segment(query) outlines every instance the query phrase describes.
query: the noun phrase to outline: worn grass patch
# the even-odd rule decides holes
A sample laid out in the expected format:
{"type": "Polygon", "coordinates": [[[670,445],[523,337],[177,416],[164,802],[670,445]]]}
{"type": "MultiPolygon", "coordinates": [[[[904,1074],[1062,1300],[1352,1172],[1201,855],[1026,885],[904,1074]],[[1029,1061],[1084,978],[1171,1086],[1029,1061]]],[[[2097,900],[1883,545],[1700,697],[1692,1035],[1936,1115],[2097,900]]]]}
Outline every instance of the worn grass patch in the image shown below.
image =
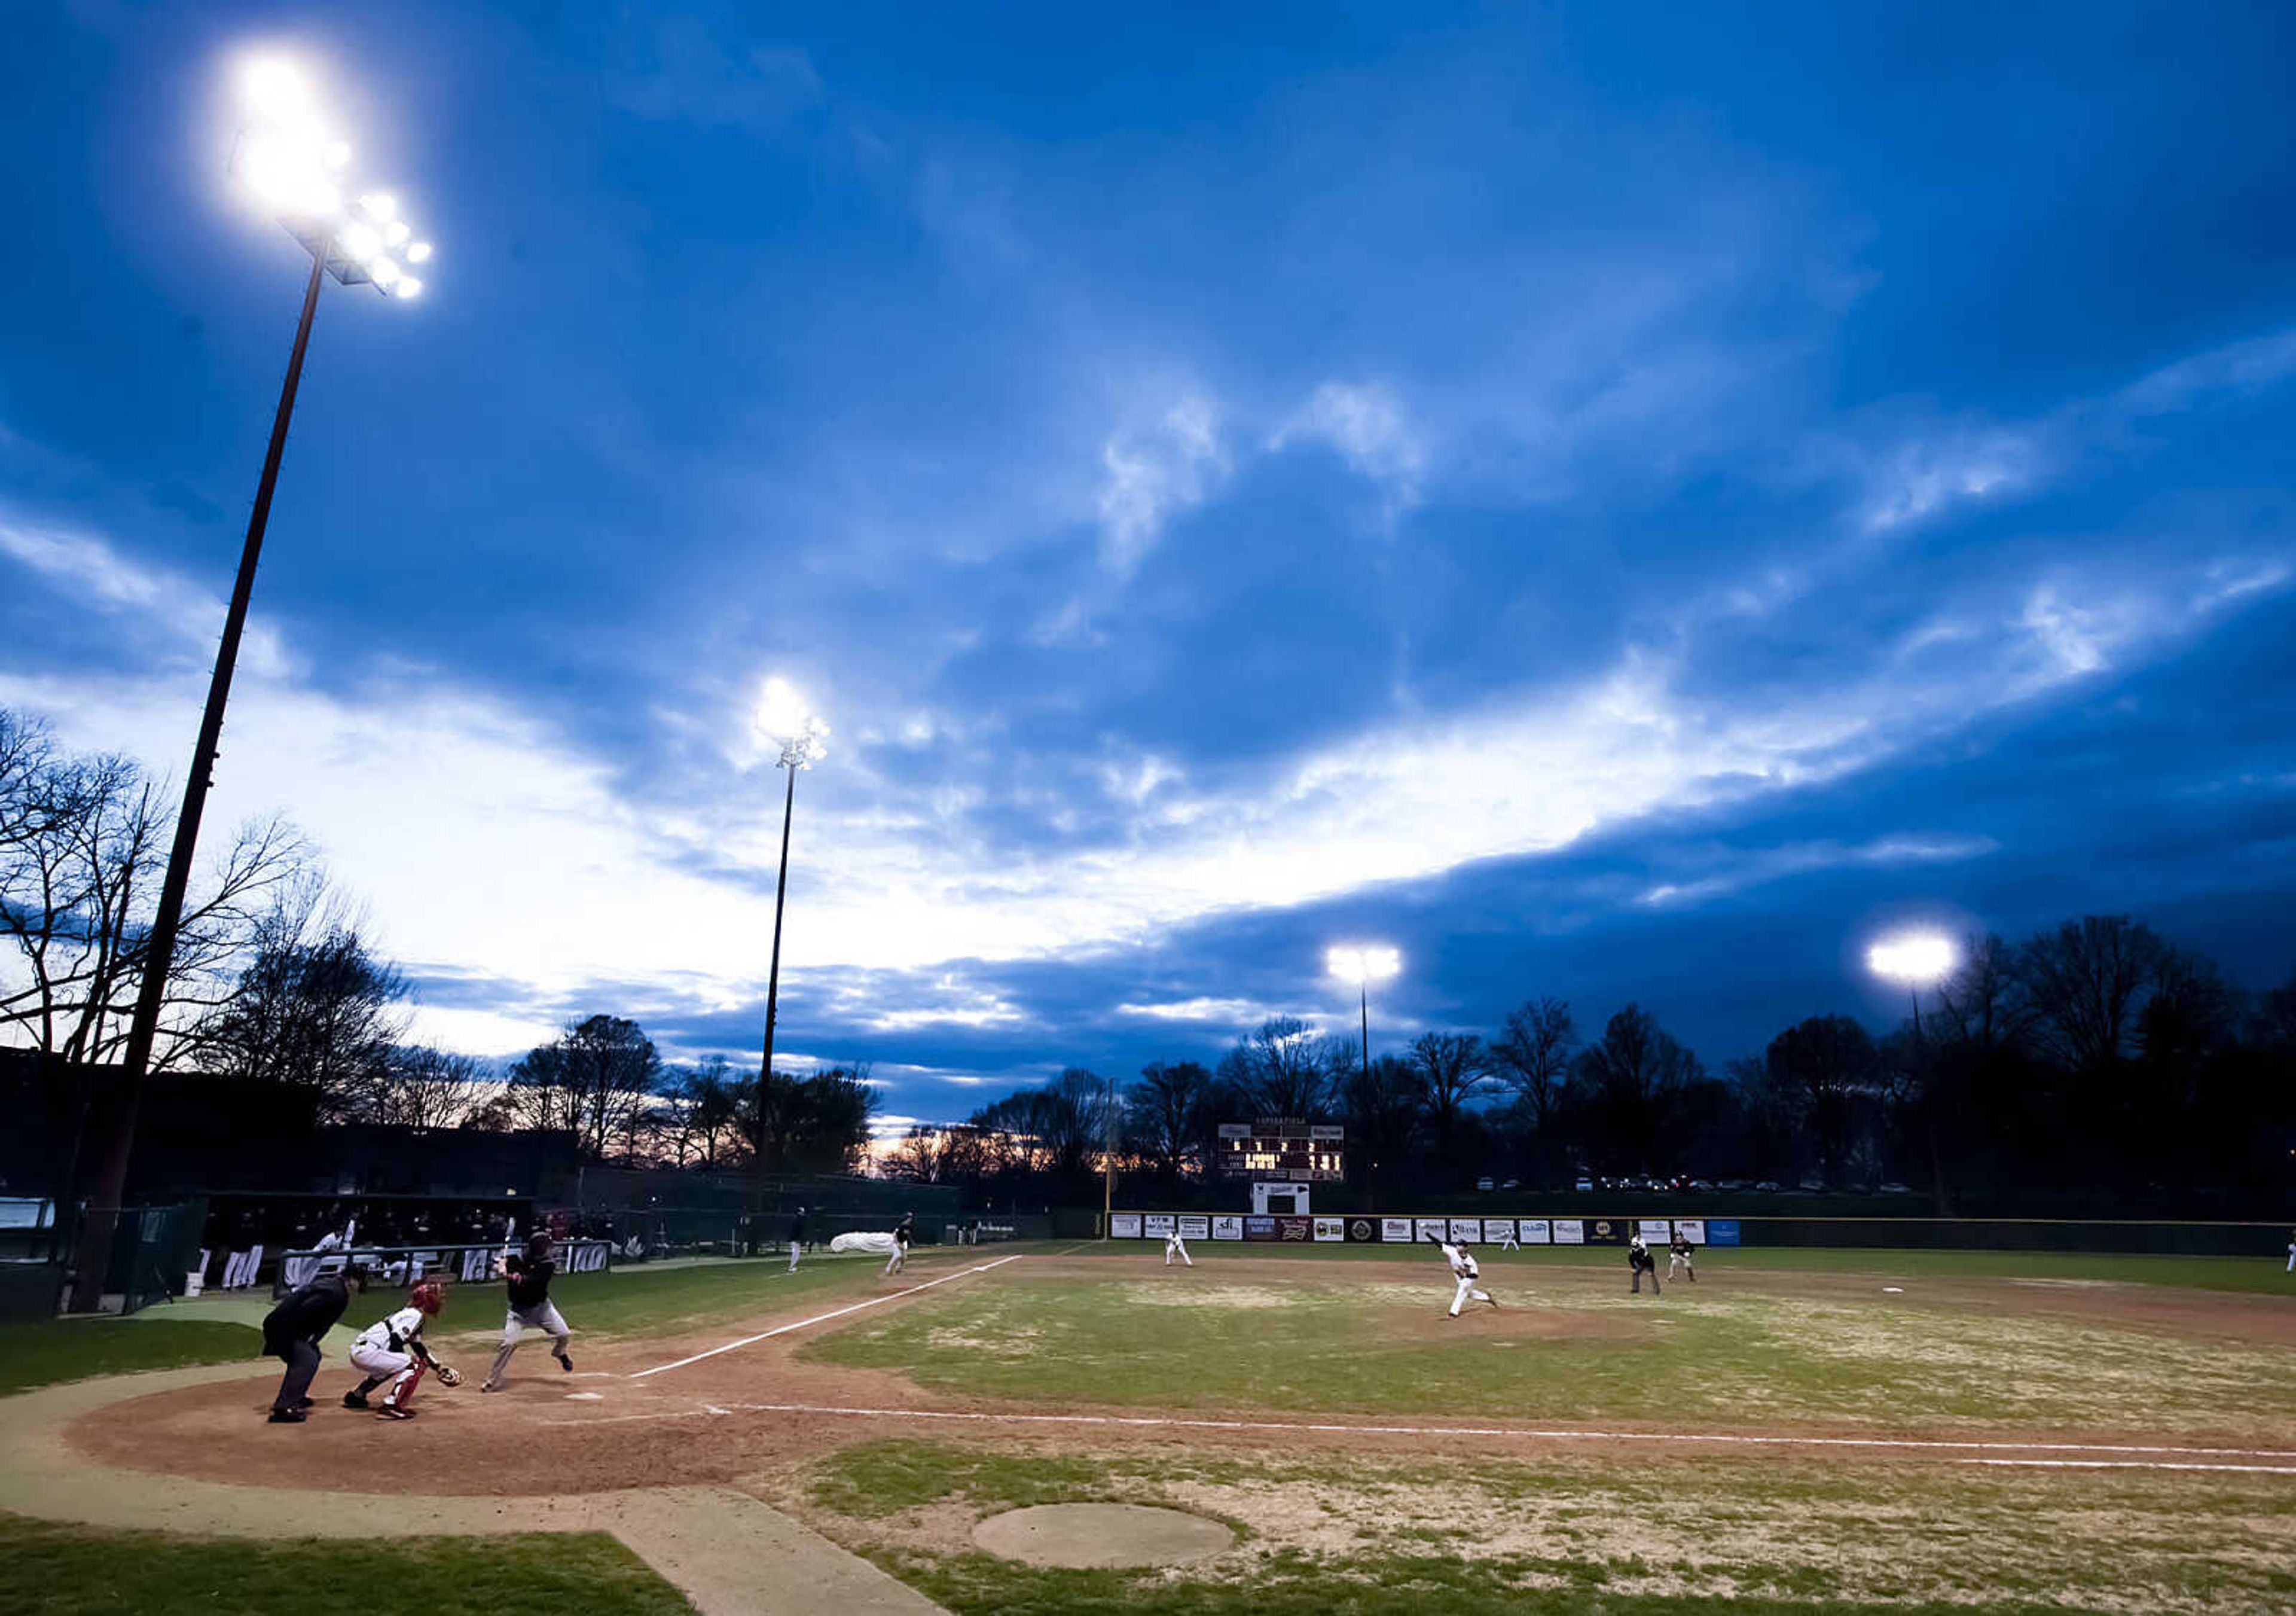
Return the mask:
{"type": "Polygon", "coordinates": [[[422,1538],[379,1544],[353,1541],[200,1539],[158,1533],[98,1531],[0,1516],[0,1616],[164,1616],[224,1612],[285,1616],[373,1616],[377,1611],[485,1612],[490,1616],[562,1616],[570,1611],[628,1616],[690,1616],[690,1603],[628,1550],[606,1534],[422,1538]]]}
{"type": "Polygon", "coordinates": [[[1808,1462],[1569,1460],[1520,1464],[1434,1457],[1261,1458],[1173,1448],[1101,1450],[890,1440],[848,1449],[812,1466],[799,1504],[818,1524],[957,1611],[1309,1612],[1498,1611],[2061,1610],[2196,1612],[2287,1608],[2296,1587],[2296,1489],[2267,1477],[1847,1469],[1808,1462]],[[1225,1519],[1245,1535],[1238,1548],[1195,1566],[1151,1572],[1029,1569],[977,1552],[968,1536],[973,1521],[1021,1505],[1102,1499],[1167,1505],[1225,1519]]]}

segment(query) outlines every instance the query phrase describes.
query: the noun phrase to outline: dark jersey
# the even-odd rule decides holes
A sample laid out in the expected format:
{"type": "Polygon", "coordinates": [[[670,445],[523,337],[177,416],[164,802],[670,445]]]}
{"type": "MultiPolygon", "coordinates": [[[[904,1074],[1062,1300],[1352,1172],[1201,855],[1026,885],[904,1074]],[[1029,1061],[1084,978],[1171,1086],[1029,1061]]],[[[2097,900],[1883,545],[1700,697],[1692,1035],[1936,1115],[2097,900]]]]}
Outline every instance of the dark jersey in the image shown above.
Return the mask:
{"type": "Polygon", "coordinates": [[[279,1344],[299,1339],[316,1342],[340,1320],[348,1307],[349,1293],[348,1283],[339,1275],[322,1275],[286,1297],[266,1316],[262,1328],[266,1349],[275,1349],[279,1344]]]}
{"type": "Polygon", "coordinates": [[[1628,1252],[1631,1269],[1654,1269],[1654,1259],[1646,1247],[1630,1247],[1628,1252]]]}
{"type": "Polygon", "coordinates": [[[508,1300],[512,1308],[522,1311],[539,1306],[547,1300],[548,1284],[556,1269],[556,1263],[547,1259],[537,1259],[513,1254],[506,1259],[505,1267],[508,1277],[508,1300]]]}
{"type": "Polygon", "coordinates": [[[791,1243],[801,1243],[805,1236],[807,1216],[802,1210],[794,1216],[788,1238],[791,1243]]]}
{"type": "Polygon", "coordinates": [[[1693,1255],[1694,1249],[1691,1243],[1685,1239],[1677,1238],[1672,1243],[1669,1249],[1672,1255],[1687,1259],[1693,1255]]]}

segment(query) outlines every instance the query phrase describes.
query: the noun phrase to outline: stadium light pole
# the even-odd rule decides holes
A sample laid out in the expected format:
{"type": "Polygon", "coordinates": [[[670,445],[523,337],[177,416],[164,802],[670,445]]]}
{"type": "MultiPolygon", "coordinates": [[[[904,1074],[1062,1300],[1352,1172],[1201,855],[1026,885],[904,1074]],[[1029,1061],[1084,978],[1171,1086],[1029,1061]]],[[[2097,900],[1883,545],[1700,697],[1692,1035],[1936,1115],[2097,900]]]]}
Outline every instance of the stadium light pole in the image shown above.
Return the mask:
{"type": "MultiPolygon", "coordinates": [[[[1866,965],[1876,976],[1907,988],[1911,1002],[1915,1036],[1915,1057],[1917,1069],[1926,1069],[1927,1056],[1918,996],[1923,987],[1934,988],[1959,966],[1959,952],[1950,937],[1934,930],[1916,929],[1896,933],[1874,941],[1866,952],[1866,965]]],[[[1946,1185],[1938,1144],[1933,1104],[1923,1104],[1926,1134],[1932,1162],[1933,1197],[1939,1216],[1951,1216],[1950,1196],[1946,1185]]]]}
{"type": "Polygon", "coordinates": [[[1362,1070],[1369,1078],[1368,1045],[1367,991],[1370,981],[1389,980],[1398,974],[1402,965],[1399,951],[1389,946],[1337,946],[1327,950],[1326,962],[1329,973],[1358,986],[1362,1062],[1362,1070]]]}
{"type": "Polygon", "coordinates": [[[321,286],[328,277],[347,287],[365,284],[394,299],[417,297],[423,284],[407,267],[431,257],[430,243],[415,240],[393,196],[375,192],[348,201],[344,185],[351,153],[316,110],[308,82],[291,63],[269,58],[247,64],[241,83],[243,125],[232,158],[231,170],[252,199],[310,254],[311,267],[224,627],[156,910],[145,939],[138,994],[121,1062],[117,1117],[91,1189],[78,1247],[73,1311],[99,1309],[134,1148],[141,1098],[156,1039],[207,795],[210,789],[227,700],[321,286]]]}
{"type": "Polygon", "coordinates": [[[757,727],[763,736],[781,747],[777,767],[788,770],[781,844],[761,1069],[756,1118],[756,1138],[760,1170],[763,1163],[764,1131],[777,1015],[778,975],[796,775],[818,762],[825,754],[830,726],[809,710],[797,691],[778,677],[768,679],[757,713],[757,727]]]}

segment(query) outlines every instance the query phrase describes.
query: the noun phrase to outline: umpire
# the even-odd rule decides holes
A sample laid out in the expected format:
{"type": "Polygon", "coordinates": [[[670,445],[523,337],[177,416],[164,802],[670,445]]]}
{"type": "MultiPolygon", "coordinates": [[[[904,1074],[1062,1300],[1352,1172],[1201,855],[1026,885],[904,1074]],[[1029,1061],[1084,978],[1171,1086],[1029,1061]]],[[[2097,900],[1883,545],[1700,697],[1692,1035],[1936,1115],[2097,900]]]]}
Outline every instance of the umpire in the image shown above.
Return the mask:
{"type": "Polygon", "coordinates": [[[266,1316],[262,1326],[265,1355],[281,1358],[288,1366],[269,1415],[269,1423],[303,1423],[313,1399],[307,1394],[322,1358],[318,1343],[343,1315],[354,1292],[365,1287],[366,1271],[363,1267],[348,1267],[340,1274],[320,1274],[282,1300],[266,1316]]]}

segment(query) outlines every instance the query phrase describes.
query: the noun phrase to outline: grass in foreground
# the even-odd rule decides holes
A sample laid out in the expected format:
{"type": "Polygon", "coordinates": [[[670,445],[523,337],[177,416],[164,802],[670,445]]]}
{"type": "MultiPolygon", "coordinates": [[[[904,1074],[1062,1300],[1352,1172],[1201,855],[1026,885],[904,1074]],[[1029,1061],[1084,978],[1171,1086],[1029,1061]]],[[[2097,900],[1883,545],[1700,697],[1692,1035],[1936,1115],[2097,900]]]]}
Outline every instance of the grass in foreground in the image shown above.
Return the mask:
{"type": "Polygon", "coordinates": [[[301,1616],[373,1616],[377,1611],[471,1612],[493,1616],[563,1616],[571,1611],[613,1616],[667,1616],[692,1612],[688,1602],[627,1549],[605,1534],[433,1538],[389,1542],[185,1538],[160,1533],[98,1531],[0,1515],[0,1616],[156,1616],[225,1612],[301,1616]]]}
{"type": "Polygon", "coordinates": [[[1005,1282],[941,1292],[934,1306],[866,1316],[803,1349],[816,1360],[900,1372],[935,1390],[1014,1399],[1140,1407],[1561,1420],[1647,1420],[1671,1425],[1972,1429],[2235,1433],[2248,1445],[2296,1441],[2296,1390],[2284,1349],[2050,1312],[2051,1292],[2002,1288],[1980,1305],[1889,1296],[1732,1288],[1722,1275],[1653,1298],[1627,1295],[1622,1276],[1550,1267],[1536,1275],[1486,1270],[1505,1308],[1445,1320],[1451,1287],[1439,1264],[1416,1284],[1335,1265],[1300,1264],[1296,1276],[1227,1278],[1210,1265],[1082,1280],[1031,1279],[1024,1267],[1005,1282]]]}
{"type": "Polygon", "coordinates": [[[2296,1600],[2296,1496],[2275,1478],[2119,1472],[2110,1475],[1918,1468],[1847,1469],[1805,1461],[1659,1461],[1596,1456],[1524,1463],[1370,1455],[1266,1457],[1169,1448],[1088,1451],[897,1440],[850,1448],[813,1465],[793,1502],[827,1530],[955,1611],[1169,1616],[1344,1611],[1364,1616],[1425,1616],[1425,1612],[1595,1612],[1627,1616],[1684,1612],[2066,1611],[2194,1612],[2284,1608],[2296,1600]],[[1109,1500],[1167,1505],[1230,1521],[1240,1544],[1218,1558],[1172,1571],[1058,1571],[1029,1568],[975,1551],[964,1535],[980,1517],[1032,1504],[1109,1500]]]}

